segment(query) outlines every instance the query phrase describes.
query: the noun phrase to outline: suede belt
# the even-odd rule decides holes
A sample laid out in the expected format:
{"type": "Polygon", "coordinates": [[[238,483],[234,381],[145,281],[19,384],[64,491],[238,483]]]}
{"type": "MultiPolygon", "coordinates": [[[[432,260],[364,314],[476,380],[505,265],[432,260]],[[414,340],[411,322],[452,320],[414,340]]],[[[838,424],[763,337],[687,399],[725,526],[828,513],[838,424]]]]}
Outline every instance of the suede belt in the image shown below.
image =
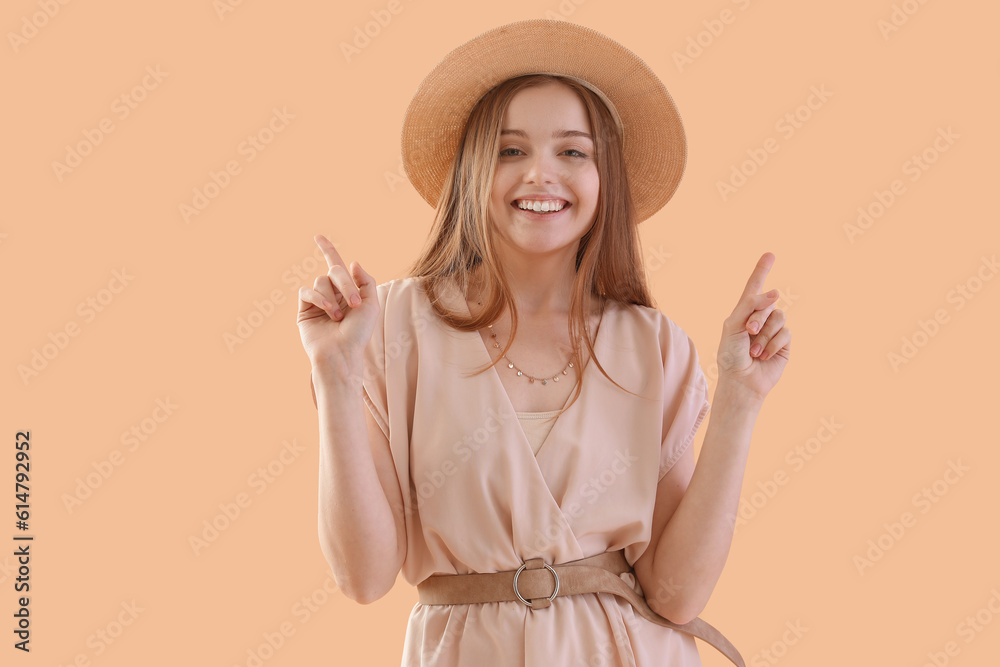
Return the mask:
{"type": "Polygon", "coordinates": [[[427,605],[468,604],[519,600],[533,610],[548,608],[555,597],[575,594],[601,592],[610,593],[624,598],[631,603],[638,613],[651,622],[690,634],[709,643],[739,667],[746,667],[742,657],[730,641],[711,625],[697,617],[685,624],[676,624],[653,611],[643,597],[621,579],[620,574],[630,573],[634,576],[634,570],[627,562],[622,549],[552,566],[540,558],[527,559],[519,569],[492,573],[476,573],[449,575],[434,575],[417,584],[419,603],[427,605]]]}

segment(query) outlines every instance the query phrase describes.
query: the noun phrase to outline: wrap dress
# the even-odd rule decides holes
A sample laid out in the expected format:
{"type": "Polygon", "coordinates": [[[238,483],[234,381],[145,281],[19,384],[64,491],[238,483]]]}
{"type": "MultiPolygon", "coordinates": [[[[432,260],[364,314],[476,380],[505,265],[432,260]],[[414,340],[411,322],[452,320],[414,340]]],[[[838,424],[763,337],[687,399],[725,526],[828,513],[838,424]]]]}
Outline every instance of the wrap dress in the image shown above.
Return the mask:
{"type": "MultiPolygon", "coordinates": [[[[470,375],[493,359],[479,332],[461,332],[447,325],[432,309],[422,278],[408,277],[376,285],[381,312],[363,359],[363,400],[387,438],[404,506],[406,549],[401,574],[413,586],[432,575],[516,570],[526,559],[537,557],[556,564],[620,549],[632,565],[649,545],[657,484],[689,446],[710,407],[707,384],[693,342],[681,328],[656,309],[609,301],[596,333],[595,355],[611,377],[638,397],[613,386],[590,359],[583,367],[581,396],[552,423],[535,453],[500,379],[502,364],[474,376],[470,375]]],[[[401,665],[532,667],[655,666],[693,667],[702,665],[693,636],[646,620],[625,599],[607,592],[556,597],[548,608],[533,610],[518,601],[452,605],[414,605],[407,621],[401,665]]],[[[467,315],[469,310],[457,282],[450,278],[440,296],[447,309],[467,315]]],[[[620,576],[641,595],[641,587],[630,572],[620,576]]]]}

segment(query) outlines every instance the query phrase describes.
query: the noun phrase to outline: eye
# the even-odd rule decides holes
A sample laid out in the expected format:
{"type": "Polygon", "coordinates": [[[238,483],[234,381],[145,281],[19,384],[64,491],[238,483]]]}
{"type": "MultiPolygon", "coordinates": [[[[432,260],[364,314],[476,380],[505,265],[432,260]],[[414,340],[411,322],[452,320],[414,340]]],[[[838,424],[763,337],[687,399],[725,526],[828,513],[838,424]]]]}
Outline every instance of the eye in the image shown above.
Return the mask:
{"type": "MultiPolygon", "coordinates": [[[[511,156],[515,155],[511,152],[522,153],[520,149],[511,147],[513,148],[507,148],[500,151],[499,154],[502,157],[511,156]]],[[[573,157],[587,158],[589,156],[584,153],[576,149],[569,149],[563,152],[566,153],[574,153],[573,157]]]]}

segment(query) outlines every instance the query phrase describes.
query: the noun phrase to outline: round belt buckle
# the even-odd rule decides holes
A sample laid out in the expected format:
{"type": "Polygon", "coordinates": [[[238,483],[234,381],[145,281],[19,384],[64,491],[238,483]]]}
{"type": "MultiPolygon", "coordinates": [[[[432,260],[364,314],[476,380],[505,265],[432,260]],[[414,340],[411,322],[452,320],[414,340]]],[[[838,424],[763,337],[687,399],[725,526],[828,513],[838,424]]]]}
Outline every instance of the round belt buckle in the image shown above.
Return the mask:
{"type": "MultiPolygon", "coordinates": [[[[518,598],[527,606],[532,606],[532,603],[524,598],[520,593],[518,589],[518,578],[520,574],[526,567],[526,562],[516,571],[513,583],[514,591],[518,598]]],[[[555,581],[555,585],[553,593],[548,598],[551,602],[557,595],[560,584],[558,574],[549,564],[543,562],[544,567],[548,569],[552,574],[555,581]]]]}

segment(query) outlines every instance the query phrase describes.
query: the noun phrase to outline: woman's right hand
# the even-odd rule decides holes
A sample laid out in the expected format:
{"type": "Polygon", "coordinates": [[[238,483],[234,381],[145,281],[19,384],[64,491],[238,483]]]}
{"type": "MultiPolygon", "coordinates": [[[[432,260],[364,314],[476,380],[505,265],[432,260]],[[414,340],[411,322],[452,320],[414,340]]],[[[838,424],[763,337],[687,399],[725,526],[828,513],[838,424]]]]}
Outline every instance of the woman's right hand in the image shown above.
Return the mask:
{"type": "Polygon", "coordinates": [[[334,364],[346,369],[359,369],[365,348],[369,342],[380,311],[375,281],[356,261],[351,263],[350,274],[332,243],[324,235],[316,235],[314,239],[324,253],[329,269],[327,274],[317,277],[312,288],[305,286],[299,288],[299,305],[297,322],[305,351],[312,363],[334,364]],[[351,300],[360,297],[359,305],[352,305],[351,300]]]}

